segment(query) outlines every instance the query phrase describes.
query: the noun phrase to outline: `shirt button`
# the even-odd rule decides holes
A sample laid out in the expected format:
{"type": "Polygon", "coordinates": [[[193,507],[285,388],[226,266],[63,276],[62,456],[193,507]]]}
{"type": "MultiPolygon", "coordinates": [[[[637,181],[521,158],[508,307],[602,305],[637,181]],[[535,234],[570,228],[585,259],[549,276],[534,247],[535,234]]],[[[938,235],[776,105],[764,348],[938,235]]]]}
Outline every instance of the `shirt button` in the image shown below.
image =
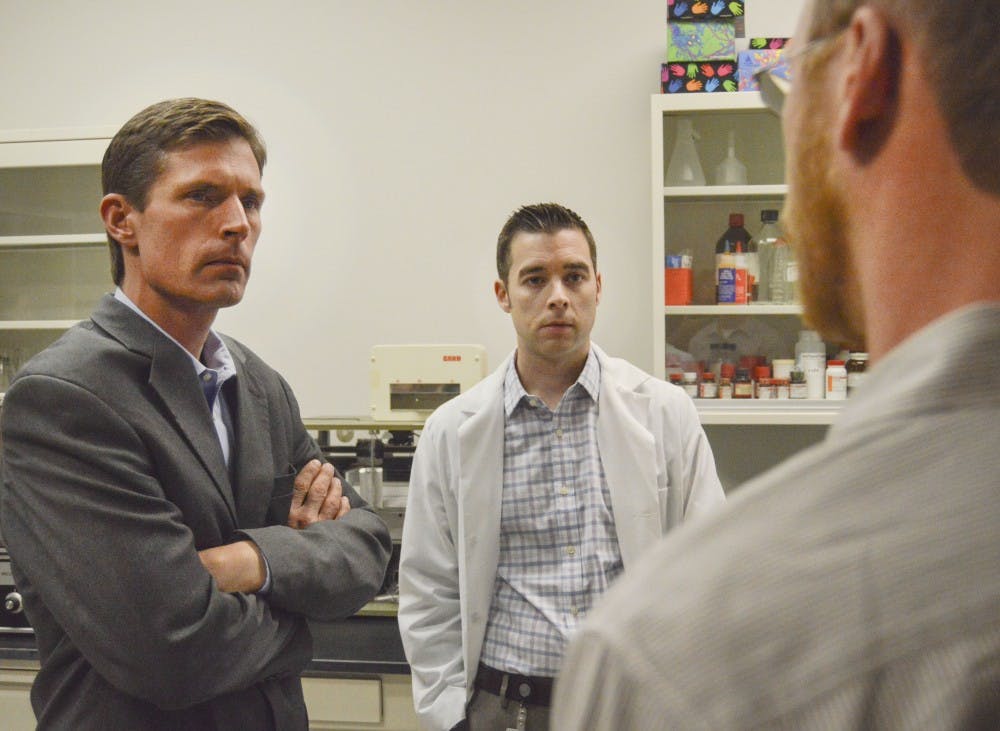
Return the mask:
{"type": "Polygon", "coordinates": [[[572,557],[576,555],[576,551],[575,547],[571,546],[570,546],[566,548],[566,552],[568,556],[572,557]]]}
{"type": "Polygon", "coordinates": [[[208,371],[204,371],[206,372],[203,372],[202,377],[203,381],[207,382],[211,382],[213,379],[212,373],[208,371]]]}
{"type": "Polygon", "coordinates": [[[569,487],[565,485],[562,485],[559,491],[560,494],[564,496],[569,495],[570,491],[569,487]]]}
{"type": "Polygon", "coordinates": [[[557,428],[555,432],[555,434],[556,438],[560,438],[561,439],[563,435],[563,431],[561,428],[557,428]]]}
{"type": "Polygon", "coordinates": [[[571,606],[570,612],[573,617],[578,617],[580,613],[580,611],[577,607],[573,606],[572,608],[571,606]]]}

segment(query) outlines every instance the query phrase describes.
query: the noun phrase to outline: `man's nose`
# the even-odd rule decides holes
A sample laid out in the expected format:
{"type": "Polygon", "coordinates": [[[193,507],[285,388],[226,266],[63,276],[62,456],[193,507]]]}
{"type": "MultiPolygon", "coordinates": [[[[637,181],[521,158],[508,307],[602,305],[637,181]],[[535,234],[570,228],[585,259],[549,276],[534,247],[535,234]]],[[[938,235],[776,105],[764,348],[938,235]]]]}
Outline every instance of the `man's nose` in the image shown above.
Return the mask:
{"type": "Polygon", "coordinates": [[[555,280],[551,289],[548,304],[550,308],[558,308],[567,306],[568,300],[565,284],[559,280],[555,280]]]}
{"type": "Polygon", "coordinates": [[[247,236],[250,231],[250,223],[242,201],[238,196],[234,195],[228,198],[223,207],[222,213],[223,217],[223,228],[222,232],[224,237],[229,237],[234,236],[241,239],[247,236]]]}

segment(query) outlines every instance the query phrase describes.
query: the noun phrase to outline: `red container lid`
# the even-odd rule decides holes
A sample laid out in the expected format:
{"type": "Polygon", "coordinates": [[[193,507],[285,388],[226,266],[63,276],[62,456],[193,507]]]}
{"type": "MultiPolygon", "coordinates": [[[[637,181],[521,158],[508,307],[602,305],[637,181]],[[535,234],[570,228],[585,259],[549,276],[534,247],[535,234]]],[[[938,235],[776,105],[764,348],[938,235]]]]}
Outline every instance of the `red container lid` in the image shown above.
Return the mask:
{"type": "Polygon", "coordinates": [[[754,367],[754,376],[755,380],[759,380],[763,379],[770,378],[771,374],[771,370],[770,366],[763,365],[759,365],[754,367]]]}
{"type": "Polygon", "coordinates": [[[845,365],[845,361],[841,360],[829,360],[828,362],[828,366],[841,366],[845,365]]]}

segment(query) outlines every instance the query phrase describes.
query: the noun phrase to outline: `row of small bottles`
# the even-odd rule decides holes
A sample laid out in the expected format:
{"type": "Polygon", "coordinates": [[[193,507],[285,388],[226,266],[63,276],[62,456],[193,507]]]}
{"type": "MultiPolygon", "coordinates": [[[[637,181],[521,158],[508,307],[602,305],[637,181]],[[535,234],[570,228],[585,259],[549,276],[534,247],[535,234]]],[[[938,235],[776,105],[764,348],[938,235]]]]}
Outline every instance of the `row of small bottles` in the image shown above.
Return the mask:
{"type": "Polygon", "coordinates": [[[743,356],[738,365],[731,362],[717,362],[704,371],[688,370],[670,373],[668,377],[670,382],[683,388],[692,398],[707,399],[818,399],[841,400],[846,398],[860,386],[866,372],[868,355],[862,352],[845,353],[837,358],[827,360],[825,345],[815,331],[802,331],[796,347],[796,359],[775,359],[769,364],[762,357],[743,356]]]}
{"type": "Polygon", "coordinates": [[[778,210],[766,209],[761,212],[761,227],[757,236],[752,238],[744,226],[743,213],[730,213],[729,226],[717,242],[715,250],[716,300],[717,304],[748,304],[756,302],[770,302],[778,304],[793,303],[797,301],[796,285],[798,278],[798,268],[790,247],[781,235],[778,225],[778,210]]]}

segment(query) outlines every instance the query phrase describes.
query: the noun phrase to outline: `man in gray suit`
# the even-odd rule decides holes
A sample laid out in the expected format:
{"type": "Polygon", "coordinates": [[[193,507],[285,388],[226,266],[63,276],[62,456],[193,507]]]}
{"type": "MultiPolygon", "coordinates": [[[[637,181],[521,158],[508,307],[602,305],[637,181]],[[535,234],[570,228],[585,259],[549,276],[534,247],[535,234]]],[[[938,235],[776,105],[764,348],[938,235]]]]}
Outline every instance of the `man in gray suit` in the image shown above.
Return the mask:
{"type": "Polygon", "coordinates": [[[874,367],[821,443],[741,489],[718,516],[672,534],[616,586],[574,640],[556,688],[555,724],[560,730],[711,729],[1000,729],[1000,417],[1000,186],[1000,33],[996,3],[966,0],[813,0],[805,12],[788,57],[794,80],[789,90],[765,72],[760,78],[763,101],[783,114],[789,191],[785,212],[788,236],[796,248],[806,318],[831,341],[868,348],[874,367]]]}
{"type": "Polygon", "coordinates": [[[31,694],[40,729],[306,729],[307,717],[299,676],[313,652],[306,619],[331,620],[352,614],[378,590],[392,548],[386,527],[332,468],[304,429],[290,386],[249,349],[211,329],[217,312],[242,300],[261,224],[263,144],[253,126],[228,106],[196,98],[157,103],[139,113],[118,132],[104,156],[101,213],[108,233],[116,292],[103,298],[90,319],[76,326],[22,369],[6,395],[3,412],[2,530],[38,645],[41,668],[31,694]]]}

